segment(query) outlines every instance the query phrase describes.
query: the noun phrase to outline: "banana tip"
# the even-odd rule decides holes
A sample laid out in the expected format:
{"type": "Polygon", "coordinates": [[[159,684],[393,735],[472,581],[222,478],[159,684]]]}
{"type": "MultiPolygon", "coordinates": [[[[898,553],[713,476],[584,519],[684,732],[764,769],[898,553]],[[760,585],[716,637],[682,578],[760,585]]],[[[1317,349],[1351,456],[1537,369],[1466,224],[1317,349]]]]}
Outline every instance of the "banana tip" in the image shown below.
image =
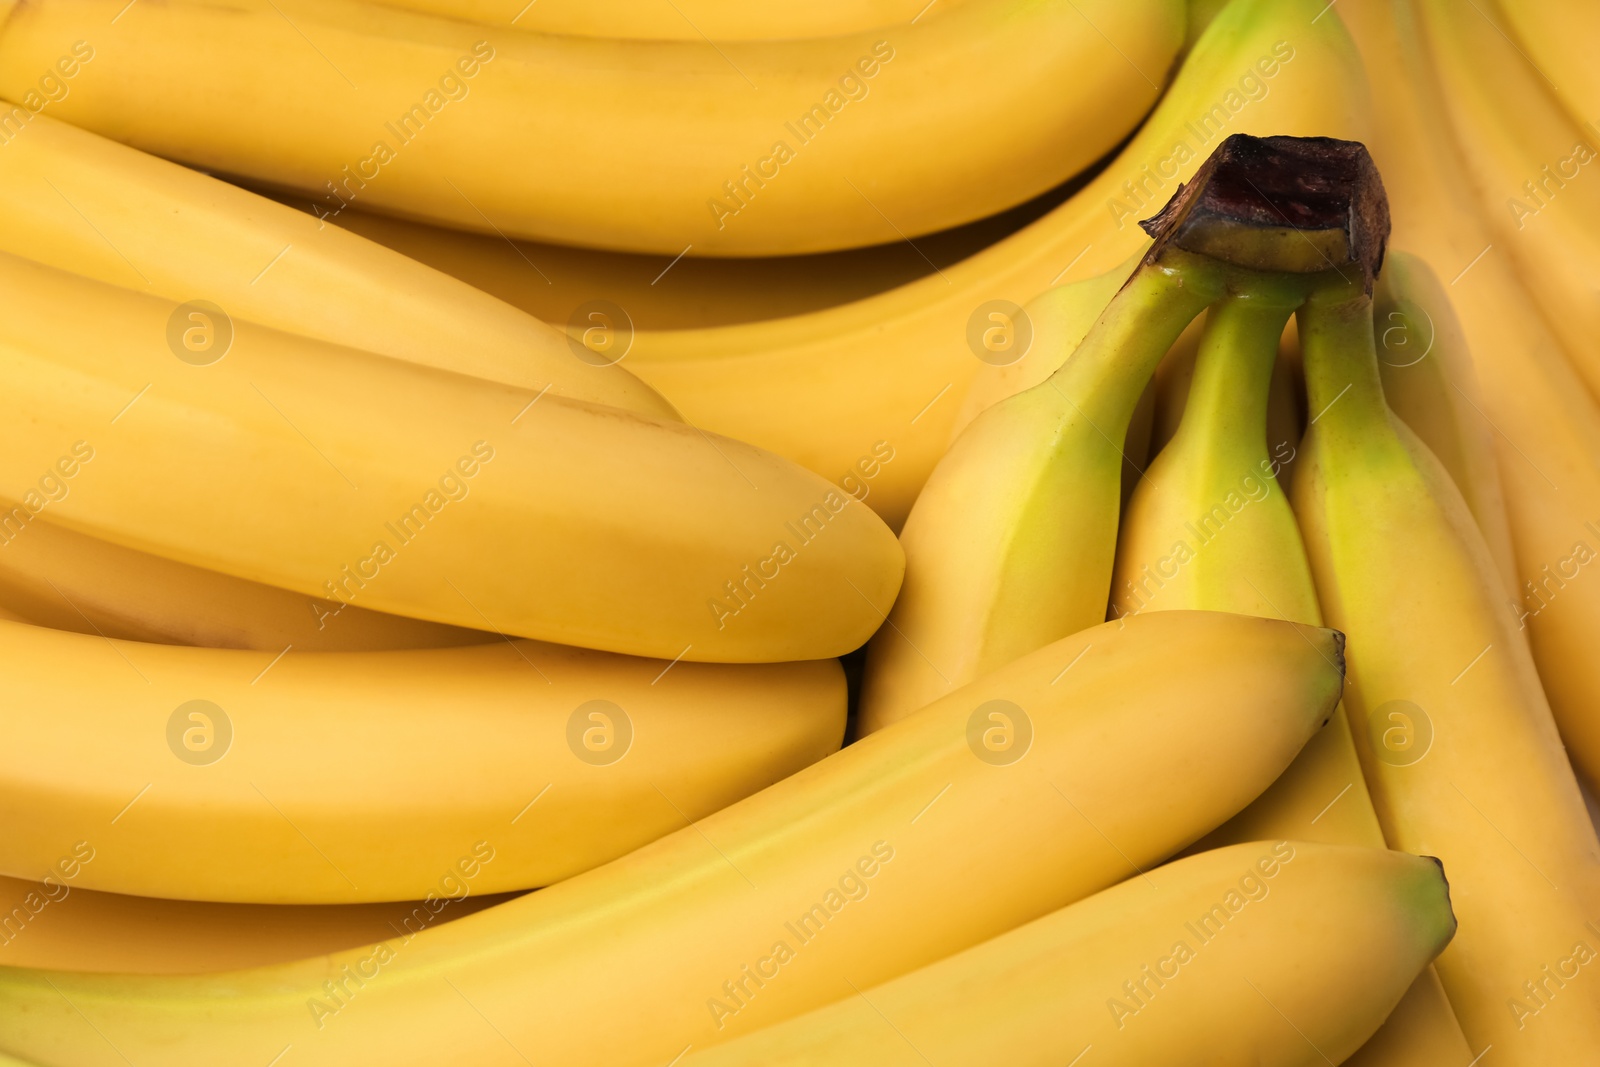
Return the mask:
{"type": "Polygon", "coordinates": [[[1342,680],[1347,674],[1346,649],[1346,635],[1341,631],[1335,629],[1330,631],[1334,648],[1335,666],[1342,680]]]}
{"type": "Polygon", "coordinates": [[[1449,934],[1446,939],[1446,943],[1452,939],[1458,927],[1458,920],[1454,910],[1449,880],[1443,863],[1440,858],[1432,856],[1423,856],[1422,858],[1434,864],[1438,871],[1438,876],[1443,890],[1445,907],[1449,915],[1449,934]]]}

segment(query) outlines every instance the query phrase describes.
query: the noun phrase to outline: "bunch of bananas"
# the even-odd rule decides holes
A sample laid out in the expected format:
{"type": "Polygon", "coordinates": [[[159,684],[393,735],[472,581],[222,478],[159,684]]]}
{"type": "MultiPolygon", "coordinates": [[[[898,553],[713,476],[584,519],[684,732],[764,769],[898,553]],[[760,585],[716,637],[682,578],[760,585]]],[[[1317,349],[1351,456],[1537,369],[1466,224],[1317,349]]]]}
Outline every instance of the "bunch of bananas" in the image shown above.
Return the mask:
{"type": "Polygon", "coordinates": [[[0,368],[0,1067],[594,1064],[639,1067],[880,1065],[1526,1067],[1600,1062],[1600,853],[1579,775],[1600,784],[1600,673],[1585,645],[1600,620],[1600,352],[1600,199],[1586,175],[1600,153],[1600,84],[1576,41],[1600,35],[1594,10],[1449,0],[336,0],[0,0],[0,368]]]}

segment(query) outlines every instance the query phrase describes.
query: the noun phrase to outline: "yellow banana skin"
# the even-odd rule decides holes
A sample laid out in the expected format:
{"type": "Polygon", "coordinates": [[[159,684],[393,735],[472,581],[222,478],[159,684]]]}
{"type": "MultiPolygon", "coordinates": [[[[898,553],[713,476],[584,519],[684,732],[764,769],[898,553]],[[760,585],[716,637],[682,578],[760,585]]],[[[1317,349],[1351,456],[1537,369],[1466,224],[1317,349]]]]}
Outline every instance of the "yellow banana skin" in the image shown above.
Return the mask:
{"type": "Polygon", "coordinates": [[[0,1047],[14,1054],[89,1067],[120,1061],[95,1030],[111,1035],[124,1056],[168,1066],[269,1059],[290,1043],[302,1064],[521,1064],[525,1055],[562,1063],[659,1063],[840,999],[986,940],[1148,868],[1243,806],[1275,777],[1331,712],[1340,694],[1339,639],[1332,631],[1219,614],[1169,612],[1101,625],[1028,656],[908,720],[618,861],[395,945],[207,979],[148,979],[0,970],[0,1047]],[[1168,670],[1147,670],[1158,648],[1168,670]],[[85,1014],[72,1017],[62,993],[85,1014]]]}
{"type": "Polygon", "coordinates": [[[1600,696],[1600,664],[1591,653],[1596,620],[1600,618],[1600,588],[1583,564],[1600,545],[1589,524],[1600,524],[1600,411],[1499,247],[1483,252],[1497,240],[1476,213],[1476,201],[1461,179],[1468,169],[1452,136],[1414,5],[1398,0],[1363,0],[1342,13],[1356,33],[1377,91],[1392,103],[1381,115],[1373,150],[1394,205],[1395,245],[1421,254],[1447,283],[1470,345],[1481,389],[1484,422],[1493,434],[1517,562],[1518,626],[1524,627],[1572,759],[1591,783],[1600,780],[1600,718],[1593,713],[1600,696]]]}
{"type": "MultiPolygon", "coordinates": [[[[1225,297],[1208,312],[1180,425],[1139,483],[1123,516],[1112,597],[1114,614],[1181,609],[1226,610],[1313,624],[1322,623],[1314,583],[1293,512],[1276,475],[1286,455],[1270,449],[1268,414],[1283,327],[1303,299],[1309,279],[1261,276],[1225,297]]],[[[1278,780],[1257,801],[1201,842],[1198,849],[1285,835],[1304,840],[1370,848],[1384,848],[1384,838],[1366,785],[1343,705],[1278,780]]],[[[1469,1061],[1472,1055],[1435,974],[1426,969],[1417,979],[1417,990],[1384,1026],[1377,1045],[1360,1053],[1362,1067],[1469,1061]]]]}
{"type": "Polygon", "coordinates": [[[1068,202],[1003,242],[935,275],[846,306],[764,323],[700,330],[640,330],[629,355],[629,368],[667,395],[693,423],[766,447],[830,478],[841,478],[883,441],[895,455],[871,481],[866,499],[893,527],[902,524],[921,486],[948,446],[963,391],[984,366],[968,343],[968,326],[990,300],[1021,306],[1052,285],[1110,271],[1149,241],[1135,223],[1156,211],[1225,134],[1235,133],[1322,135],[1366,141],[1370,111],[1357,54],[1338,19],[1316,17],[1325,5],[1314,0],[1247,0],[1231,4],[1213,23],[1147,121],[1109,166],[1068,202]],[[758,402],[761,397],[784,397],[783,404],[758,402]]]}
{"type": "MultiPolygon", "coordinates": [[[[780,40],[840,35],[886,27],[918,18],[928,6],[928,0],[828,0],[805,2],[769,0],[757,5],[734,0],[545,0],[529,5],[523,0],[382,0],[383,5],[498,26],[512,25],[520,29],[555,34],[659,40],[780,40]]],[[[941,10],[965,0],[938,0],[941,10]]]]}
{"type": "Polygon", "coordinates": [[[4,713],[8,745],[0,761],[0,810],[13,829],[0,846],[0,873],[37,877],[81,841],[95,853],[74,881],[85,888],[165,898],[249,903],[318,904],[422,899],[465,861],[477,894],[531,888],[600,865],[787,776],[837,749],[844,729],[846,691],[837,661],[763,665],[678,664],[526,642],[444,650],[287,655],[116,642],[9,623],[0,628],[13,693],[4,713]]]}
{"type": "Polygon", "coordinates": [[[1440,280],[1424,260],[1407,252],[1390,250],[1377,284],[1375,310],[1380,374],[1387,404],[1442,463],[1467,503],[1515,603],[1520,598],[1514,554],[1491,430],[1485,422],[1470,351],[1460,321],[1440,280]]]}
{"type": "Polygon", "coordinates": [[[1455,5],[1426,0],[1419,5],[1443,99],[1484,218],[1528,285],[1528,291],[1592,394],[1600,398],[1600,358],[1594,342],[1600,331],[1600,185],[1589,166],[1600,159],[1600,110],[1575,123],[1562,109],[1546,76],[1533,67],[1493,16],[1486,12],[1464,20],[1455,5]]]}
{"type": "Polygon", "coordinates": [[[56,629],[134,641],[273,651],[324,652],[460,646],[501,640],[496,634],[372,611],[194,567],[72,531],[39,516],[16,528],[16,504],[0,505],[12,518],[10,525],[0,524],[0,601],[20,619],[56,629]]]}
{"type": "Polygon", "coordinates": [[[1498,14],[1497,23],[1506,29],[1535,66],[1548,74],[1551,90],[1560,98],[1572,120],[1581,126],[1600,121],[1600,73],[1595,69],[1589,43],[1600,37],[1600,11],[1582,0],[1501,0],[1489,8],[1498,14]]]}
{"type": "Polygon", "coordinates": [[[1582,983],[1573,958],[1590,959],[1600,938],[1592,924],[1600,898],[1600,850],[1530,658],[1498,603],[1500,582],[1481,534],[1445,470],[1385,406],[1377,364],[1370,300],[1356,285],[1314,293],[1299,315],[1310,407],[1326,413],[1309,428],[1292,492],[1326,616],[1349,633],[1353,671],[1345,702],[1385,836],[1395,847],[1438,855],[1450,870],[1461,931],[1436,966],[1473,1048],[1492,1046],[1508,1065],[1580,1062],[1600,1045],[1600,989],[1582,983]]]}
{"type": "Polygon", "coordinates": [[[83,889],[56,870],[44,882],[0,876],[0,965],[52,970],[134,974],[193,974],[261,966],[355,947],[452,921],[506,900],[506,894],[478,895],[458,876],[425,900],[372,904],[287,906],[208,903],[130,896],[83,889]]]}
{"type": "Polygon", "coordinates": [[[1185,34],[1182,0],[971,0],[888,30],[785,41],[654,41],[550,35],[482,26],[349,0],[242,0],[225,8],[190,0],[119,14],[113,0],[71,0],[57,5],[14,7],[0,38],[0,95],[22,94],[75,40],[93,38],[95,54],[54,109],[65,120],[168,158],[326,196],[330,211],[352,201],[407,217],[488,233],[627,251],[745,256],[818,252],[904,239],[984,217],[1023,202],[1086,168],[1132,131],[1154,101],[1185,34]]]}
{"type": "Polygon", "coordinates": [[[14,107],[0,100],[0,112],[12,112],[11,125],[0,124],[0,251],[180,303],[205,299],[227,316],[409,361],[662,418],[677,417],[668,402],[622,368],[579,358],[563,335],[501,301],[371,242],[237,187],[61,122],[45,111],[17,126],[14,107]]]}
{"type": "Polygon", "coordinates": [[[1103,620],[1115,550],[1124,443],[1134,410],[1162,356],[1195,315],[1222,291],[1222,272],[1216,265],[1177,253],[1167,262],[1142,262],[1070,358],[1042,383],[988,408],[962,434],[931,476],[901,534],[908,565],[904,590],[870,646],[859,711],[859,730],[866,734],[912,714],[944,694],[1045,644],[1103,620]]]}
{"type": "Polygon", "coordinates": [[[1378,849],[1266,841],[1239,844],[1179,860],[945,960],[786,1023],[684,1059],[684,1067],[904,1067],[915,1065],[1057,1067],[1079,1056],[1110,1067],[1156,1067],[1203,1062],[1218,1067],[1318,1067],[1346,1061],[1390,1012],[1419,971],[1447,944],[1455,928],[1445,879],[1436,861],[1378,849]]]}
{"type": "Polygon", "coordinates": [[[860,646],[883,619],[872,603],[892,601],[904,566],[894,537],[874,514],[813,474],[755,448],[681,425],[424,368],[240,322],[225,358],[201,367],[181,359],[167,345],[170,303],[0,255],[0,283],[28,296],[28,310],[0,323],[0,353],[12,415],[1,434],[0,497],[20,500],[70,528],[197,566],[343,603],[446,623],[672,660],[768,662],[830,657],[860,646]],[[75,476],[58,502],[40,496],[43,487],[65,457],[75,476]]]}

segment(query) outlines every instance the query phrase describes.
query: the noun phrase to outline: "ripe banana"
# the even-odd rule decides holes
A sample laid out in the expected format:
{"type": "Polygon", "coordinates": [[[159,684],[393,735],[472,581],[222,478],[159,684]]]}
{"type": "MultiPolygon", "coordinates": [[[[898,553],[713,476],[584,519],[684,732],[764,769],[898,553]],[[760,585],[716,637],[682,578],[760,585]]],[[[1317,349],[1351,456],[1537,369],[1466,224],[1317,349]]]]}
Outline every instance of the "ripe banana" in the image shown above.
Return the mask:
{"type": "MultiPolygon", "coordinates": [[[[1456,927],[1444,875],[1436,861],[1383,850],[1282,841],[1240,844],[1176,861],[947,959],[803,1016],[683,1059],[683,1067],[917,1067],[934,1062],[951,1067],[1047,1067],[1082,1060],[1111,1067],[1199,1063],[1316,1067],[1345,1062],[1390,1013],[1418,972],[1448,943],[1456,927]]],[[[1397,1061],[1445,1065],[1451,1059],[1397,1061]]]]}
{"type": "Polygon", "coordinates": [[[9,1052],[87,1067],[122,1061],[98,1034],[112,1034],[121,1055],[174,1067],[269,1060],[290,1043],[300,1064],[469,1062],[479,1067],[519,1064],[530,1055],[551,1063],[659,1063],[826,1004],[989,939],[1149,867],[1242,807],[1281,771],[1339,700],[1341,639],[1331,631],[1221,614],[1171,612],[1098,626],[1010,665],[919,715],[611,864],[397,944],[212,978],[178,980],[0,970],[0,1046],[9,1052]]]}
{"type": "Polygon", "coordinates": [[[1386,407],[1378,370],[1371,301],[1358,280],[1314,292],[1298,315],[1310,407],[1321,415],[1308,429],[1292,495],[1328,619],[1348,632],[1353,669],[1346,702],[1380,821],[1393,846],[1438,855],[1452,873],[1461,933],[1436,966],[1473,1048],[1492,1046],[1507,1064],[1579,1062],[1600,1046],[1600,990],[1579,981],[1581,963],[1593,958],[1594,918],[1600,905],[1600,850],[1530,658],[1498,603],[1500,581],[1481,534],[1443,467],[1386,407]]]}
{"type": "Polygon", "coordinates": [[[1416,255],[1390,249],[1375,295],[1375,327],[1378,333],[1379,369],[1387,405],[1422,441],[1447,470],[1470,509],[1509,592],[1511,605],[1520,599],[1515,560],[1491,429],[1485,422],[1470,351],[1460,321],[1441,282],[1425,261],[1416,255]]]}
{"type": "MultiPolygon", "coordinates": [[[[352,209],[330,218],[331,222],[479,288],[544,321],[568,329],[582,341],[596,311],[610,312],[629,347],[633,331],[715,327],[804,314],[866,298],[947,268],[1034,221],[1044,211],[1031,204],[988,219],[907,242],[816,255],[736,259],[650,256],[525,241],[516,242],[352,209]]],[[[301,196],[283,197],[284,203],[312,212],[315,203],[301,196]]]]}
{"type": "Polygon", "coordinates": [[[27,303],[0,321],[0,360],[7,386],[0,399],[0,494],[71,528],[172,559],[344,603],[448,623],[664,659],[765,662],[831,657],[860,646],[883,619],[873,605],[894,599],[903,566],[900,548],[877,517],[820,478],[761,450],[682,425],[463,377],[238,322],[227,357],[201,368],[176,357],[164,342],[170,304],[0,254],[0,283],[27,303]],[[71,487],[56,501],[40,494],[47,482],[71,487]]]}
{"type": "Polygon", "coordinates": [[[1497,23],[1507,28],[1531,63],[1545,73],[1552,89],[1563,102],[1573,120],[1583,126],[1600,121],[1600,73],[1595,70],[1590,43],[1600,38],[1600,11],[1583,0],[1545,0],[1536,4],[1525,0],[1503,0],[1489,7],[1498,14],[1497,23]]]}
{"type": "Polygon", "coordinates": [[[452,921],[508,899],[506,894],[478,895],[458,876],[425,900],[352,905],[280,906],[177,901],[100,892],[76,887],[73,878],[54,870],[44,882],[0,877],[0,965],[55,970],[135,974],[195,974],[266,965],[356,947],[452,921]]]}
{"type": "Polygon", "coordinates": [[[236,0],[224,9],[200,0],[181,0],[119,13],[122,0],[66,0],[46,6],[14,4],[0,34],[0,96],[17,97],[76,40],[93,38],[94,55],[51,111],[65,120],[169,158],[316,194],[334,211],[353,201],[397,215],[488,233],[635,252],[744,256],[819,252],[913,238],[1018,205],[1083,170],[1127,136],[1156,99],[1185,32],[1182,0],[972,0],[889,29],[807,40],[727,42],[573,37],[492,28],[347,0],[236,0]]]}
{"type": "Polygon", "coordinates": [[[0,872],[35,878],[79,840],[96,852],[75,883],[91,889],[176,899],[268,903],[345,903],[420,899],[455,871],[482,894],[545,885],[604,863],[787,776],[837,749],[845,724],[845,688],[837,661],[755,665],[675,664],[522,641],[447,650],[287,655],[116,642],[17,624],[0,624],[0,650],[13,686],[4,714],[7,746],[0,758],[0,810],[9,829],[0,845],[0,872]]]}
{"type": "Polygon", "coordinates": [[[63,630],[129,640],[280,652],[349,651],[458,646],[500,640],[493,634],[372,611],[194,567],[69,530],[43,517],[27,519],[27,508],[0,503],[0,604],[10,609],[16,619],[63,630]]]}
{"type": "Polygon", "coordinates": [[[1534,307],[1504,254],[1475,212],[1475,199],[1460,183],[1466,170],[1448,126],[1411,0],[1362,0],[1342,12],[1360,42],[1376,94],[1390,104],[1379,112],[1374,151],[1395,208],[1395,245],[1416,251],[1447,279],[1476,365],[1485,422],[1495,439],[1522,596],[1517,625],[1525,628],[1570,755],[1592,784],[1600,779],[1600,662],[1591,654],[1593,635],[1600,622],[1600,586],[1587,567],[1600,549],[1600,538],[1590,526],[1600,524],[1600,411],[1534,307]]]}
{"type": "MultiPolygon", "coordinates": [[[[1313,581],[1294,515],[1275,475],[1285,454],[1273,451],[1268,429],[1270,400],[1284,326],[1305,296],[1307,279],[1264,275],[1210,308],[1178,430],[1147,469],[1123,516],[1112,597],[1114,615],[1178,609],[1224,610],[1314,624],[1322,622],[1313,581]]],[[[1303,840],[1377,849],[1385,844],[1363,776],[1343,705],[1284,773],[1257,801],[1201,842],[1199,848],[1287,835],[1303,840]]],[[[1436,976],[1427,969],[1417,979],[1418,991],[1395,1012],[1378,1046],[1362,1054],[1362,1065],[1467,1062],[1472,1056],[1436,976]]]]}
{"type": "Polygon", "coordinates": [[[1483,211],[1500,248],[1511,257],[1540,310],[1593,395],[1600,396],[1600,356],[1594,341],[1600,333],[1600,175],[1600,131],[1574,123],[1561,108],[1546,78],[1530,65],[1514,43],[1482,13],[1463,19],[1457,5],[1425,0],[1420,6],[1444,102],[1483,211]]]}
{"type": "Polygon", "coordinates": [[[990,407],[968,427],[935,469],[905,525],[901,540],[907,558],[906,583],[890,615],[870,644],[859,709],[859,731],[867,734],[913,714],[941,696],[1032,651],[1105,618],[1121,495],[1122,449],[1134,409],[1147,388],[1156,365],[1187,324],[1222,291],[1224,270],[1212,260],[1175,253],[1142,261],[1068,361],[1041,383],[990,407]]]}
{"type": "Polygon", "coordinates": [[[1054,284],[1111,270],[1148,243],[1136,221],[1158,208],[1223,135],[1243,130],[1269,134],[1318,134],[1362,140],[1367,134],[1369,106],[1358,58],[1338,18],[1316,17],[1326,5],[1316,0],[1236,0],[1214,22],[1151,115],[1121,153],[1071,200],[1010,238],[928,278],[843,307],[775,321],[707,330],[639,331],[627,365],[667,395],[691,421],[794,459],[829,478],[839,479],[880,446],[894,456],[866,486],[868,503],[897,527],[948,444],[963,390],[984,365],[976,356],[994,301],[1018,307],[1054,284]]]}
{"type": "MultiPolygon", "coordinates": [[[[0,104],[0,250],[183,305],[172,313],[187,331],[180,333],[196,360],[225,351],[233,320],[244,319],[326,341],[560,396],[616,406],[660,418],[676,418],[669,403],[633,376],[585,351],[580,358],[564,336],[500,301],[377,245],[244,190],[56,120],[50,113],[34,114],[0,104]]],[[[92,60],[78,75],[88,78],[92,60]]]]}
{"type": "MultiPolygon", "coordinates": [[[[788,0],[766,0],[758,5],[736,0],[547,0],[532,4],[521,0],[380,0],[386,6],[542,33],[651,40],[780,40],[832,36],[865,31],[918,19],[930,6],[929,0],[828,0],[799,3],[788,0]]],[[[941,11],[964,0],[940,0],[941,11]]]]}

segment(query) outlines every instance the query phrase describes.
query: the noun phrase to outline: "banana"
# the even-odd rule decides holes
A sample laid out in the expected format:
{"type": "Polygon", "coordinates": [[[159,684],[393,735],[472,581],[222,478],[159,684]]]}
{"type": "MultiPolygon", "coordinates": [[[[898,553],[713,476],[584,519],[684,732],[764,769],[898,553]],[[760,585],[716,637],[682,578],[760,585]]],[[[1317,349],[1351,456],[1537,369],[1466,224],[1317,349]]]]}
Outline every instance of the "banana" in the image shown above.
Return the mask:
{"type": "Polygon", "coordinates": [[[1500,247],[1511,257],[1546,321],[1594,395],[1600,396],[1600,356],[1594,340],[1600,333],[1600,179],[1592,171],[1599,171],[1600,130],[1571,121],[1553,96],[1548,80],[1532,67],[1510,39],[1484,13],[1463,19],[1456,5],[1427,0],[1420,6],[1445,105],[1482,208],[1500,247]]]}
{"type": "Polygon", "coordinates": [[[168,900],[107,893],[75,887],[72,878],[53,870],[44,882],[0,877],[0,965],[55,970],[137,974],[192,974],[266,965],[355,947],[452,921],[506,900],[507,896],[473,894],[469,885],[457,875],[425,900],[376,904],[316,906],[241,905],[168,900]]]}
{"type": "MultiPolygon", "coordinates": [[[[844,35],[916,20],[931,7],[929,0],[832,0],[798,3],[791,0],[765,0],[760,5],[733,0],[545,0],[533,4],[523,0],[382,0],[384,5],[453,18],[553,34],[657,40],[779,40],[844,35]]],[[[936,0],[941,11],[965,0],[936,0]]]]}
{"type": "Polygon", "coordinates": [[[8,745],[0,760],[0,808],[10,829],[0,845],[0,872],[35,877],[81,841],[96,854],[75,880],[85,888],[175,899],[275,904],[349,903],[423,898],[446,877],[468,878],[474,892],[489,893],[546,885],[613,859],[809,765],[837,748],[844,730],[845,688],[837,661],[757,665],[676,664],[525,642],[442,650],[288,655],[117,642],[16,624],[2,624],[0,644],[13,684],[5,714],[8,745]]]}
{"type": "Polygon", "coordinates": [[[201,359],[224,345],[234,319],[246,319],[290,332],[559,396],[616,406],[660,418],[677,417],[669,403],[629,373],[569,344],[564,336],[482,292],[375,244],[241,189],[40,114],[0,103],[0,250],[171,301],[184,339],[201,359]]]}
{"type": "Polygon", "coordinates": [[[1012,311],[1055,284],[1108,271],[1148,244],[1136,221],[1156,210],[1224,135],[1242,130],[1270,134],[1319,134],[1359,140],[1367,136],[1369,110],[1358,56],[1338,18],[1315,18],[1325,5],[1314,0],[1235,0],[1211,26],[1147,121],[1120,154],[1073,198],[1015,235],[933,276],[842,307],[774,321],[706,330],[638,331],[627,364],[636,374],[665,393],[694,424],[758,444],[839,482],[847,478],[892,527],[903,522],[921,486],[948,444],[963,391],[983,366],[981,339],[997,300],[1012,311]]]}
{"type": "Polygon", "coordinates": [[[1416,251],[1446,279],[1470,346],[1481,388],[1483,420],[1495,442],[1515,553],[1521,604],[1515,624],[1526,631],[1570,755],[1592,783],[1600,779],[1600,663],[1591,654],[1592,636],[1600,619],[1600,585],[1589,572],[1600,542],[1591,525],[1600,525],[1600,410],[1566,359],[1496,241],[1476,213],[1474,197],[1460,184],[1467,169],[1448,127],[1411,0],[1362,0],[1341,13],[1358,37],[1376,93],[1390,104],[1380,112],[1373,149],[1395,207],[1395,245],[1416,251]]]}
{"type": "Polygon", "coordinates": [[[1502,0],[1489,6],[1496,11],[1531,63],[1540,70],[1575,122],[1584,126],[1600,121],[1600,72],[1595,71],[1590,43],[1600,37],[1600,11],[1582,0],[1546,0],[1538,4],[1525,0],[1502,0]]]}
{"type": "Polygon", "coordinates": [[[1379,369],[1387,405],[1424,443],[1446,469],[1468,505],[1510,593],[1511,604],[1520,599],[1514,554],[1491,430],[1485,423],[1470,352],[1461,324],[1442,283],[1424,260],[1407,252],[1390,250],[1375,295],[1375,326],[1378,332],[1379,369]]]}
{"type": "MultiPolygon", "coordinates": [[[[1151,1067],[1203,1063],[1314,1067],[1346,1061],[1401,1000],[1408,984],[1448,942],[1456,928],[1444,875],[1436,861],[1375,849],[1283,841],[1240,844],[1176,861],[966,951],[814,1012],[683,1059],[683,1067],[918,1067],[923,1064],[1047,1067],[1080,1059],[1109,1067],[1151,1067]]],[[[1400,1062],[1445,1064],[1455,1061],[1414,1059],[1400,1062]]]]}
{"type": "Polygon", "coordinates": [[[201,0],[182,0],[119,13],[120,0],[67,0],[47,6],[14,3],[0,33],[0,96],[20,96],[75,40],[93,38],[94,56],[51,110],[62,119],[169,158],[319,195],[332,211],[349,202],[484,233],[662,255],[793,255],[907,239],[981,218],[1021,203],[1082,171],[1126,137],[1155,101],[1185,33],[1183,0],[970,0],[891,29],[787,41],[644,41],[552,35],[494,28],[345,0],[239,0],[222,9],[201,0]]]}
{"type": "MultiPolygon", "coordinates": [[[[633,331],[714,327],[804,314],[866,298],[934,273],[1012,234],[1055,204],[1031,204],[978,222],[907,242],[815,255],[739,259],[650,256],[506,239],[429,225],[353,209],[330,217],[328,221],[477,287],[546,322],[571,329],[582,342],[596,312],[608,310],[628,346],[633,331]]],[[[283,202],[311,213],[317,204],[305,198],[284,196],[283,202]]]]}
{"type": "Polygon", "coordinates": [[[1397,848],[1437,854],[1451,872],[1462,930],[1436,966],[1464,1030],[1476,1049],[1491,1045],[1506,1064],[1580,1062],[1600,1046],[1600,991],[1576,980],[1600,939],[1600,851],[1528,652],[1498,604],[1500,581],[1482,536],[1443,467],[1385,405],[1378,368],[1371,299],[1359,281],[1315,291],[1298,314],[1310,408],[1321,414],[1308,428],[1292,495],[1327,618],[1349,633],[1353,670],[1345,701],[1386,838],[1397,848]]]}
{"type": "Polygon", "coordinates": [[[609,865],[396,944],[208,979],[142,978],[0,970],[0,1047],[13,1054],[90,1067],[130,1059],[172,1066],[268,1061],[289,1043],[299,1064],[522,1064],[527,1056],[554,1063],[659,1063],[832,1002],[982,942],[1148,868],[1242,807],[1273,779],[1332,711],[1341,690],[1340,639],[1332,631],[1222,614],[1170,612],[1099,626],[1046,648],[946,698],[923,713],[609,865]]]}
{"type": "Polygon", "coordinates": [[[226,357],[201,368],[174,356],[164,340],[170,304],[0,254],[0,284],[28,301],[0,325],[6,427],[0,430],[0,497],[26,506],[0,516],[0,528],[42,513],[70,528],[201,567],[331,600],[446,623],[666,659],[765,662],[833,657],[861,645],[883,619],[872,604],[893,600],[904,567],[898,543],[874,514],[816,476],[755,448],[681,425],[424,368],[240,322],[226,357]]]}
{"type": "MultiPolygon", "coordinates": [[[[1313,624],[1322,622],[1314,584],[1293,512],[1275,475],[1285,455],[1271,452],[1269,409],[1285,324],[1304,298],[1306,280],[1263,275],[1211,307],[1199,346],[1181,423],[1139,482],[1122,519],[1112,600],[1114,615],[1178,609],[1224,610],[1313,624]]],[[[1332,844],[1382,848],[1385,842],[1364,779],[1343,705],[1278,780],[1258,800],[1195,847],[1201,848],[1282,835],[1332,844]]],[[[1362,1065],[1467,1062],[1472,1056],[1436,976],[1427,969],[1417,979],[1418,990],[1385,1026],[1379,1045],[1362,1054],[1362,1065]]]]}
{"type": "Polygon", "coordinates": [[[1143,260],[1073,354],[1045,381],[990,407],[966,429],[934,471],[906,523],[901,540],[907,558],[906,583],[887,620],[870,644],[859,709],[859,729],[864,735],[913,714],[945,693],[1055,640],[1104,620],[1115,547],[1125,440],[1134,409],[1161,358],[1188,323],[1223,290],[1225,272],[1216,261],[1174,253],[1143,260]]]}
{"type": "Polygon", "coordinates": [[[11,610],[13,621],[27,621],[57,629],[127,640],[272,651],[353,651],[469,645],[497,640],[494,634],[371,611],[325,598],[315,598],[166,559],[72,531],[45,518],[33,518],[18,527],[17,518],[28,514],[20,505],[0,503],[10,522],[0,522],[0,603],[11,610]]]}

